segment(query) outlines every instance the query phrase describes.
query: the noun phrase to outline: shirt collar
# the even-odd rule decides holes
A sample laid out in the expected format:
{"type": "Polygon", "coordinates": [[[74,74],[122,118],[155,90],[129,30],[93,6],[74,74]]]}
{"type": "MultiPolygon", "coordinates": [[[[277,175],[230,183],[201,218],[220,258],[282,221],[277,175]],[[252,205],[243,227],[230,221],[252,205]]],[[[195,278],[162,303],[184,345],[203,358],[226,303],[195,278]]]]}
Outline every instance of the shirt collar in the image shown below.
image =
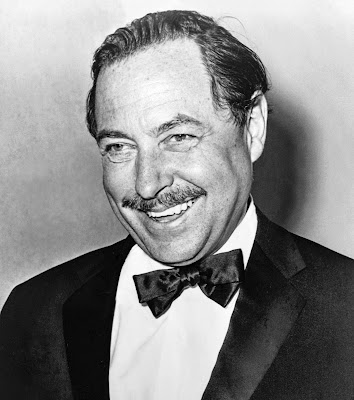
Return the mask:
{"type": "Polygon", "coordinates": [[[257,220],[256,209],[252,198],[251,196],[249,206],[247,211],[245,215],[239,224],[226,242],[216,253],[216,254],[230,251],[234,249],[241,249],[243,254],[245,268],[248,262],[255,238],[257,229],[257,220]]]}

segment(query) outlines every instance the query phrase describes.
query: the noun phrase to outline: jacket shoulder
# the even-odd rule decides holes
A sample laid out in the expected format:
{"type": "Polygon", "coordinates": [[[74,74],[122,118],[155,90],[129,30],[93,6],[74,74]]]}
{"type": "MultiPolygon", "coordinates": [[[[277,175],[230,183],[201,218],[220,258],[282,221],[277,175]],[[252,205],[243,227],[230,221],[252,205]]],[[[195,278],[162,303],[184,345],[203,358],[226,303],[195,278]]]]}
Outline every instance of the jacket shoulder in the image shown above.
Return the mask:
{"type": "Polygon", "coordinates": [[[89,252],[45,271],[16,286],[10,294],[3,308],[2,315],[6,310],[17,306],[21,308],[22,312],[28,307],[33,307],[34,304],[48,304],[52,302],[62,303],[72,293],[90,277],[94,275],[109,264],[114,260],[126,256],[130,249],[132,239],[129,237],[112,245],[89,252]]]}
{"type": "Polygon", "coordinates": [[[123,263],[122,259],[129,252],[131,245],[130,241],[126,239],[113,245],[90,252],[46,271],[15,287],[5,304],[0,315],[0,387],[6,398],[20,399],[25,398],[57,398],[64,399],[71,397],[70,379],[67,371],[66,346],[63,331],[63,307],[65,303],[76,290],[80,290],[88,279],[106,268],[118,268],[123,263]]]}
{"type": "Polygon", "coordinates": [[[307,267],[293,277],[292,284],[299,289],[306,298],[315,300],[322,304],[329,303],[338,315],[344,314],[354,307],[354,294],[353,290],[354,284],[354,260],[348,257],[305,238],[292,234],[297,247],[306,266],[307,267]]]}
{"type": "Polygon", "coordinates": [[[321,266],[322,269],[328,267],[333,268],[337,271],[339,269],[348,269],[348,272],[354,273],[354,260],[346,256],[328,248],[320,244],[295,234],[291,234],[306,264],[316,267],[321,266]]]}
{"type": "Polygon", "coordinates": [[[305,267],[320,266],[324,267],[329,264],[338,266],[338,268],[348,268],[353,271],[354,265],[354,260],[333,250],[327,248],[320,244],[293,233],[271,221],[257,208],[258,223],[259,221],[256,239],[266,254],[276,261],[284,261],[287,263],[290,261],[297,261],[302,264],[301,268],[294,268],[286,274],[292,276],[294,272],[300,271],[305,267]],[[297,259],[299,254],[302,260],[297,259]]]}

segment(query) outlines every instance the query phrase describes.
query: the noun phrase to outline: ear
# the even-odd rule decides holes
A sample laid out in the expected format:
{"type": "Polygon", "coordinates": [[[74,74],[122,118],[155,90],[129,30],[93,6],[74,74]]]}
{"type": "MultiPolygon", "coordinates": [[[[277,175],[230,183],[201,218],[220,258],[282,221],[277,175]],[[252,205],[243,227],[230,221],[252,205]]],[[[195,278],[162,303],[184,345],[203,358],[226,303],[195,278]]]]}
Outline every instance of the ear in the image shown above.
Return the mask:
{"type": "Polygon", "coordinates": [[[252,163],[256,161],[259,158],[263,151],[266,137],[267,120],[268,112],[268,108],[266,99],[263,93],[259,91],[257,91],[253,94],[252,99],[253,105],[249,112],[247,122],[245,128],[245,132],[247,140],[247,143],[252,163]]]}

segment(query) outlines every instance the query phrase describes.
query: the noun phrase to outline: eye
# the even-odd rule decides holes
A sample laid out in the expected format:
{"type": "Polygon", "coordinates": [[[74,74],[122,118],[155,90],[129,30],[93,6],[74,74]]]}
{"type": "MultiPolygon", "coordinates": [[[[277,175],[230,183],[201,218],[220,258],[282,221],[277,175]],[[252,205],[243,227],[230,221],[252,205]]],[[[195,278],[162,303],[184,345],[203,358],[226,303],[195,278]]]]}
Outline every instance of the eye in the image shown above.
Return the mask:
{"type": "Polygon", "coordinates": [[[187,134],[173,134],[175,135],[168,136],[163,142],[163,144],[166,150],[171,151],[180,152],[184,152],[188,151],[193,147],[198,144],[199,140],[195,135],[187,134]]]}
{"type": "Polygon", "coordinates": [[[179,135],[174,135],[170,137],[170,141],[173,142],[173,141],[178,142],[182,142],[189,139],[189,141],[192,137],[191,135],[185,134],[177,134],[179,135]]]}
{"type": "Polygon", "coordinates": [[[120,143],[114,143],[106,146],[105,150],[109,153],[113,153],[122,151],[124,149],[124,145],[120,143]]]}
{"type": "Polygon", "coordinates": [[[135,146],[131,144],[122,142],[119,143],[117,142],[113,143],[109,143],[103,147],[103,151],[101,152],[103,157],[107,157],[111,162],[115,163],[119,163],[123,162],[128,161],[134,157],[135,151],[135,146]]]}

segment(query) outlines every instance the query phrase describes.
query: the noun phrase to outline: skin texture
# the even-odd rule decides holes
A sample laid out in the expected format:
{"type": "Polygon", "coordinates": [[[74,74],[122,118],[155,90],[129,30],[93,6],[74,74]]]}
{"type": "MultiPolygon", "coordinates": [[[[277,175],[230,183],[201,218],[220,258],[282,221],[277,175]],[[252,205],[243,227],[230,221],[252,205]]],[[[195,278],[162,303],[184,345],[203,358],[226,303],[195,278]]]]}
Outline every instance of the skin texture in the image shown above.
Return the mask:
{"type": "Polygon", "coordinates": [[[210,87],[210,79],[203,65],[199,48],[192,40],[178,40],[158,45],[138,53],[123,61],[104,68],[99,75],[96,92],[96,116],[98,132],[98,142],[103,162],[104,187],[113,210],[120,221],[143,250],[151,257],[166,264],[178,266],[188,264],[215,252],[224,244],[245,214],[252,181],[252,164],[262,153],[265,138],[267,107],[264,96],[260,95],[254,107],[250,112],[247,126],[241,129],[235,125],[228,110],[214,109],[210,87]],[[191,207],[177,215],[152,218],[144,211],[123,206],[123,202],[133,198],[138,199],[137,206],[156,212],[162,212],[178,203],[194,200],[191,207]],[[179,200],[166,201],[166,194],[180,192],[179,200]]]}

